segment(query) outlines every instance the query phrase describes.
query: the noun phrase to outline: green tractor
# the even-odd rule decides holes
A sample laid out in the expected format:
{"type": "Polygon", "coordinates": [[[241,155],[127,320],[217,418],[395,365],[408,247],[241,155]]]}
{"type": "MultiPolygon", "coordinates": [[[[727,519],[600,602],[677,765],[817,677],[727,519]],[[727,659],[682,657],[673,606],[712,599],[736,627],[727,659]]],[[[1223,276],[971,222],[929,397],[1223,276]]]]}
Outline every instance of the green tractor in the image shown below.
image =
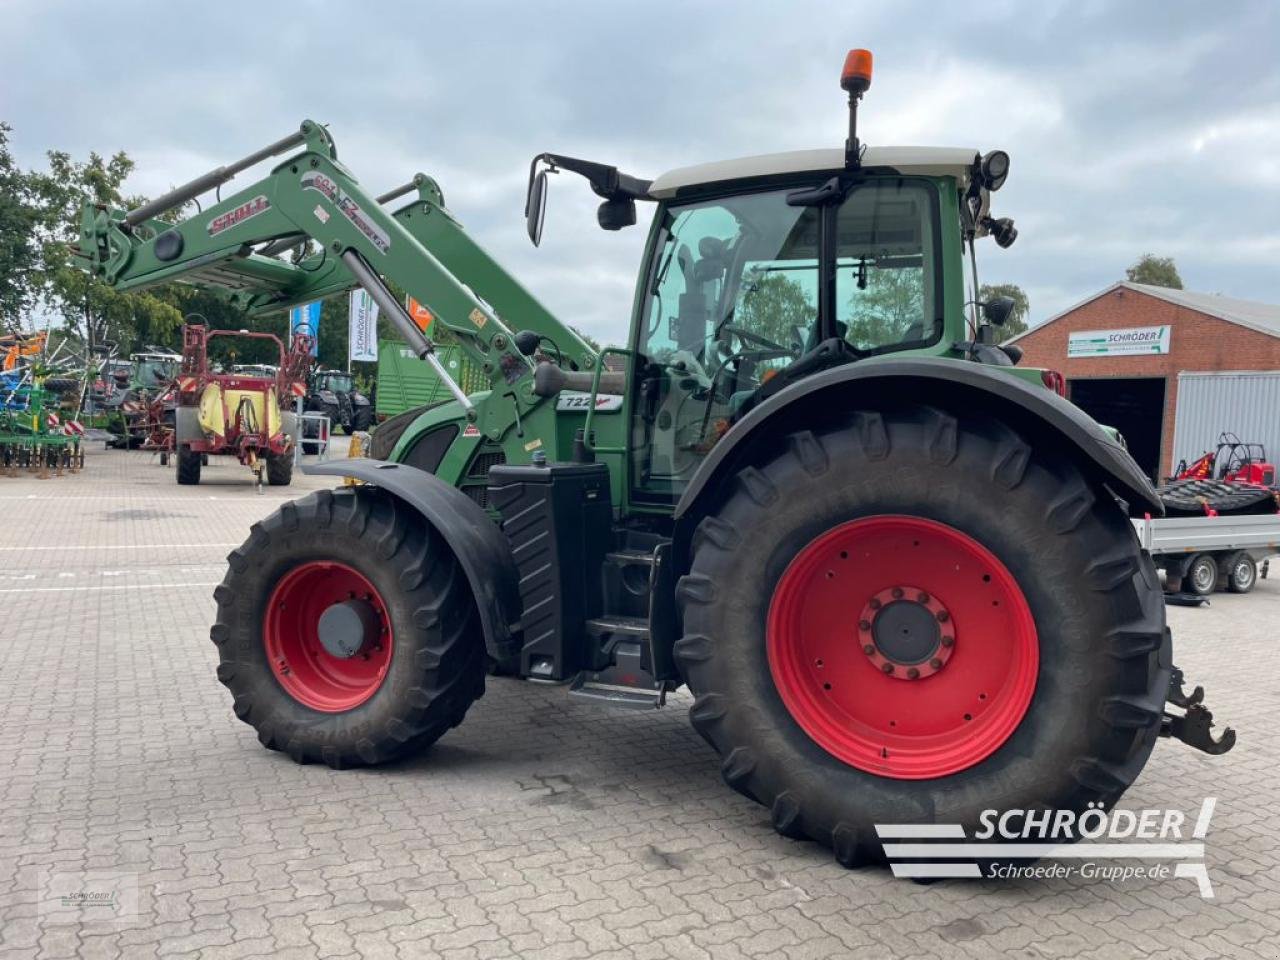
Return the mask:
{"type": "Polygon", "coordinates": [[[1018,350],[997,343],[1008,302],[976,303],[975,244],[986,235],[1005,247],[1017,236],[1012,221],[993,217],[989,202],[1008,174],[1007,154],[966,149],[864,147],[856,133],[857,104],[870,83],[870,54],[853,51],[842,76],[851,118],[845,146],[709,163],[642,180],[607,165],[546,153],[533,159],[525,215],[533,243],[541,237],[550,174],[578,173],[602,199],[597,220],[606,231],[634,225],[639,203],[654,207],[626,348],[592,349],[468,237],[428,176],[376,197],[339,163],[328,130],[308,120],[297,133],[132,211],[85,208],[79,250],[86,268],[121,289],[182,278],[217,290],[252,314],[364,288],[454,397],[379,425],[370,457],[310,466],[306,472],[360,481],[283,505],[230,554],[211,633],[235,712],[268,748],[337,768],[392,762],[424,748],[462,721],[492,672],[565,684],[567,694],[611,707],[653,710],[681,685],[691,689],[690,721],[718,754],[726,783],[767,808],[781,834],[815,838],[847,865],[880,858],[875,823],[975,824],[985,808],[1108,808],[1138,776],[1162,733],[1220,754],[1235,736],[1213,737],[1201,696],[1180,693],[1158,576],[1129,519],[1163,509],[1154,490],[1124,448],[1063,396],[1058,374],[1018,366],[1018,350]],[[390,279],[426,307],[488,378],[487,391],[463,393],[385,282],[390,279]],[[267,177],[178,224],[155,218],[258,162],[281,156],[267,177]],[[281,257],[311,240],[302,258],[281,257]]]}

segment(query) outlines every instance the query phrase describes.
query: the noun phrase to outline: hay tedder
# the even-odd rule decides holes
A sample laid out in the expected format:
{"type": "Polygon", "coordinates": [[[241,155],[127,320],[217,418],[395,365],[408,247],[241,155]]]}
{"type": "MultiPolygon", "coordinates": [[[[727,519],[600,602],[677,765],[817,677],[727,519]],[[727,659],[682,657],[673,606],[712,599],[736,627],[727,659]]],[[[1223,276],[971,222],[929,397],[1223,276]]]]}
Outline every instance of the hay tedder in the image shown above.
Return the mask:
{"type": "Polygon", "coordinates": [[[159,450],[163,459],[174,456],[178,484],[199,484],[202,466],[210,455],[234,456],[251,469],[259,488],[264,480],[271,485],[288,485],[292,480],[293,449],[298,439],[297,415],[288,407],[305,394],[312,338],[304,334],[294,334],[288,354],[281,340],[272,334],[210,329],[192,322],[184,325],[182,361],[174,379],[150,402],[142,431],[144,449],[159,450]],[[216,373],[209,363],[208,343],[220,337],[264,341],[275,344],[279,362],[274,377],[242,372],[216,373]]]}
{"type": "Polygon", "coordinates": [[[63,342],[51,354],[46,333],[0,335],[0,472],[12,476],[20,469],[28,469],[45,478],[52,471],[59,475],[66,469],[74,472],[84,466],[82,443],[83,428],[75,416],[81,397],[69,403],[69,415],[64,418],[63,396],[82,393],[82,371],[73,368],[74,361],[63,342]]]}
{"type": "Polygon", "coordinates": [[[714,162],[642,180],[612,166],[544,152],[533,159],[525,214],[531,240],[539,242],[551,176],[580,174],[601,199],[597,221],[608,231],[634,225],[639,203],[654,209],[625,348],[593,349],[469,238],[428,176],[377,197],[340,164],[330,132],[310,120],[292,135],[134,210],[84,209],[79,246],[84,267],[121,289],[179,278],[208,286],[253,313],[364,288],[454,398],[389,419],[375,430],[370,457],[307,468],[360,482],[283,505],[230,555],[211,632],[236,712],[269,748],[338,768],[388,762],[424,748],[461,722],[492,671],[566,685],[568,694],[604,706],[653,709],[687,685],[692,724],[720,756],[725,782],[769,810],[777,831],[823,842],[847,865],[881,857],[875,823],[975,823],[987,807],[1081,810],[1113,804],[1140,773],[1161,734],[1219,753],[1208,710],[1176,683],[1159,579],[1128,518],[1163,511],[1155,490],[1120,444],[1058,393],[1056,373],[1018,366],[1019,350],[996,344],[1009,301],[965,305],[977,239],[1010,245],[1017,230],[989,206],[1008,173],[1008,155],[971,149],[865,147],[856,136],[856,109],[871,80],[870,54],[852,51],[840,81],[850,100],[845,146],[714,162]],[[426,307],[488,379],[487,390],[464,394],[387,284],[390,280],[426,307]],[[269,174],[178,224],[157,217],[274,156],[269,174]]]}

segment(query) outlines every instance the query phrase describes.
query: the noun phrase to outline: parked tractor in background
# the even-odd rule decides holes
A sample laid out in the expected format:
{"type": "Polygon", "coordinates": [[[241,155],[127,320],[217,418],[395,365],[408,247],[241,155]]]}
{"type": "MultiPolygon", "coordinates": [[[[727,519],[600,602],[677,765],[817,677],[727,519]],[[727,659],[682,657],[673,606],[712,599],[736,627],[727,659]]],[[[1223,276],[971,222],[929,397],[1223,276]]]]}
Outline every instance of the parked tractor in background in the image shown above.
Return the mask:
{"type": "Polygon", "coordinates": [[[1233,433],[1225,432],[1220,435],[1216,449],[1205,453],[1189,465],[1183,460],[1172,478],[1157,489],[1167,512],[1172,515],[1240,515],[1280,513],[1280,485],[1277,481],[1276,465],[1269,461],[1263,444],[1242,441],[1233,433]]]}
{"type": "MultiPolygon", "coordinates": [[[[297,415],[290,407],[305,393],[312,338],[296,333],[287,354],[281,340],[272,334],[210,329],[190,322],[183,327],[183,355],[171,392],[176,396],[172,438],[167,445],[176,458],[177,483],[187,485],[200,483],[202,465],[210,455],[234,456],[251,470],[258,486],[265,480],[271,485],[288,485],[292,480],[293,449],[298,440],[297,415]],[[280,357],[275,376],[260,376],[240,372],[214,373],[209,364],[208,343],[217,338],[237,338],[273,342],[280,357]]],[[[158,411],[153,404],[151,422],[156,423],[158,411]]]]}
{"type": "Polygon", "coordinates": [[[1010,301],[976,304],[976,241],[989,235],[1004,248],[1017,237],[1012,221],[990,214],[991,196],[1008,176],[1008,155],[971,149],[865,147],[856,136],[856,108],[871,79],[871,54],[853,50],[840,81],[850,100],[846,146],[707,163],[644,180],[607,165],[543,152],[531,164],[525,223],[535,245],[541,236],[549,174],[578,173],[601,199],[597,222],[608,231],[634,225],[640,202],[655,208],[625,348],[593,349],[469,238],[428,176],[375,197],[339,162],[328,130],[317,123],[132,211],[85,207],[79,253],[86,268],[121,290],[179,278],[215,289],[253,314],[363,288],[454,399],[378,427],[385,458],[322,462],[307,471],[360,481],[283,505],[230,555],[211,634],[236,713],[268,748],[337,768],[385,763],[420,750],[463,721],[494,663],[524,678],[565,683],[569,694],[603,706],[655,709],[680,685],[692,690],[691,723],[719,755],[726,783],[767,808],[778,832],[827,844],[844,865],[882,858],[876,823],[956,824],[975,829],[983,809],[1108,809],[1140,773],[1161,734],[1219,753],[1204,704],[1171,689],[1172,651],[1159,580],[1128,518],[1163,511],[1156,491],[1121,445],[1056,391],[1059,375],[1018,366],[1020,351],[996,344],[1010,301]],[[460,390],[386,281],[421,302],[488,378],[486,391],[460,390]],[[281,157],[266,177],[177,223],[157,218],[261,161],[281,157]],[[623,372],[606,371],[606,354],[626,359],[623,372]],[[296,263],[279,255],[311,242],[296,263]]]}
{"type": "Polygon", "coordinates": [[[332,429],[339,429],[348,434],[369,430],[373,423],[373,408],[368,397],[356,387],[352,373],[331,369],[315,370],[311,375],[305,406],[306,411],[322,413],[329,417],[332,429]]]}

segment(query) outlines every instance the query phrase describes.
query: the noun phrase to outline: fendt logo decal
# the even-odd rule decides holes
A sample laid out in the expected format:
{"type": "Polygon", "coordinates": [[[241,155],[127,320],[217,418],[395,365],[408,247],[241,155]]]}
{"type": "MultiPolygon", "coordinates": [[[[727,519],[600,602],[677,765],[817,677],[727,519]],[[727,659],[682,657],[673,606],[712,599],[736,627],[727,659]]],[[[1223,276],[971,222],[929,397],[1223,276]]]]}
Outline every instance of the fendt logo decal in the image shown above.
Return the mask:
{"type": "Polygon", "coordinates": [[[265,195],[258,195],[252,199],[225,213],[211,219],[206,227],[210,237],[215,236],[230,228],[239,224],[269,209],[271,204],[265,195]]]}
{"type": "Polygon", "coordinates": [[[352,222],[381,253],[387,253],[390,246],[390,238],[377,224],[370,221],[358,204],[352,199],[329,177],[319,171],[309,171],[301,177],[302,188],[316,190],[330,200],[338,210],[352,222]]]}

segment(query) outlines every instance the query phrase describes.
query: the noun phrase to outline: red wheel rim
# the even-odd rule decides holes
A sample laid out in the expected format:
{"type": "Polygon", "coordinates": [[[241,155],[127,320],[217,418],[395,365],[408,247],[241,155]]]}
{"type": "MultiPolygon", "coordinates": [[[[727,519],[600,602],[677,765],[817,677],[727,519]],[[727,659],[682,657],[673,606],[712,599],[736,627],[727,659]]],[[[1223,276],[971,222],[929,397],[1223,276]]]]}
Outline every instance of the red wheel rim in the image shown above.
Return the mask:
{"type": "Polygon", "coordinates": [[[273,673],[284,690],[298,702],[317,711],[333,713],[350,710],[367,701],[380,688],[392,660],[393,636],[385,602],[369,580],[350,566],[338,562],[316,561],[298,565],[282,577],[271,594],[264,619],[264,646],[273,673]],[[365,604],[373,616],[358,649],[349,656],[338,656],[327,650],[320,640],[319,622],[329,608],[353,602],[365,604]]]}
{"type": "Polygon", "coordinates": [[[1010,737],[1025,715],[1035,689],[1038,666],[1038,642],[1034,620],[1023,593],[1005,566],[981,543],[951,526],[920,518],[887,514],[843,523],[813,540],[796,555],[781,577],[771,603],[767,625],[767,653],[774,684],[793,719],[822,749],[857,769],[894,779],[930,779],[957,773],[986,759],[1010,737]]]}

